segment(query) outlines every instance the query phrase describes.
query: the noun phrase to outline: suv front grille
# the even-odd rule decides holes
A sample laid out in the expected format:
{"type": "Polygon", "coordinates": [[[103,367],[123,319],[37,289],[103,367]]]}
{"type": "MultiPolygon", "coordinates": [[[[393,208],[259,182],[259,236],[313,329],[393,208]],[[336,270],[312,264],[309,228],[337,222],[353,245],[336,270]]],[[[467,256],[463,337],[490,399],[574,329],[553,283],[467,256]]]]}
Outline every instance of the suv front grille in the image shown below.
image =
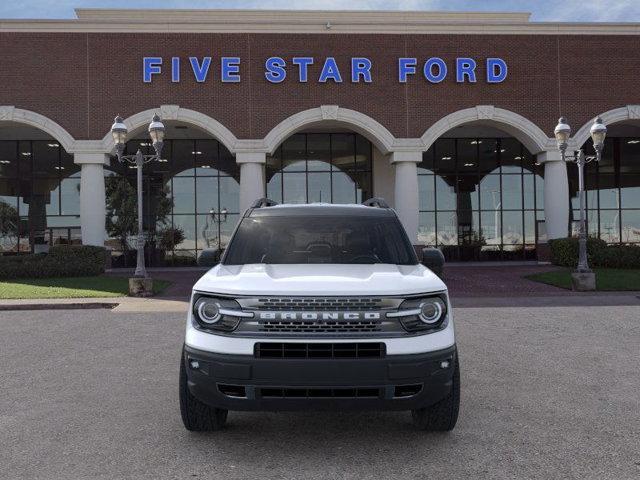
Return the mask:
{"type": "Polygon", "coordinates": [[[381,342],[379,343],[288,343],[260,342],[255,344],[255,356],[258,358],[278,358],[282,359],[297,358],[342,359],[381,358],[385,357],[385,344],[381,342]]]}
{"type": "Polygon", "coordinates": [[[341,321],[307,320],[290,321],[286,320],[259,320],[258,325],[261,332],[290,333],[361,333],[378,332],[382,330],[381,323],[379,320],[363,320],[341,321]]]}
{"type": "Polygon", "coordinates": [[[365,310],[378,310],[382,307],[383,299],[363,297],[359,298],[324,297],[308,298],[301,297],[285,298],[277,297],[279,298],[259,298],[257,308],[264,310],[308,311],[342,311],[365,310]]]}

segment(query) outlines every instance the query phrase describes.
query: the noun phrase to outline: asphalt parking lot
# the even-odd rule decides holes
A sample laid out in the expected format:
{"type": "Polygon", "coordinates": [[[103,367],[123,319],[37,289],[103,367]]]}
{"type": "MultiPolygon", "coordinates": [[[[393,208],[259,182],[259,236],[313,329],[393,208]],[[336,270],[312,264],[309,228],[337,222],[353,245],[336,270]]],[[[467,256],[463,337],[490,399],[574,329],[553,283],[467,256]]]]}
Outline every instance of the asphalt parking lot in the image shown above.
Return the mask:
{"type": "Polygon", "coordinates": [[[177,393],[178,365],[183,326],[181,313],[117,313],[106,310],[40,312],[0,312],[0,477],[9,479],[150,478],[300,479],[559,478],[632,479],[640,476],[640,306],[619,306],[613,307],[458,308],[456,321],[462,372],[462,402],[458,427],[450,434],[427,434],[413,430],[408,413],[230,413],[226,431],[199,435],[184,431],[180,420],[177,393]]]}

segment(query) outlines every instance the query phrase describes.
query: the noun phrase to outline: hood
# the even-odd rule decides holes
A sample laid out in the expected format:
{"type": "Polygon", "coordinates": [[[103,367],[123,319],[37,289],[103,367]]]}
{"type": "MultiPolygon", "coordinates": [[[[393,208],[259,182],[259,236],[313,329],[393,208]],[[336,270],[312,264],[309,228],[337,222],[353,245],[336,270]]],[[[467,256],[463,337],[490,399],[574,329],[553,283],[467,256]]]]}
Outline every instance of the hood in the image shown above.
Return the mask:
{"type": "Polygon", "coordinates": [[[445,284],[433,273],[423,265],[357,264],[249,264],[247,265],[218,265],[206,273],[194,286],[194,290],[212,293],[239,295],[315,295],[332,296],[359,295],[363,296],[378,295],[401,295],[436,292],[446,290],[445,284]]]}

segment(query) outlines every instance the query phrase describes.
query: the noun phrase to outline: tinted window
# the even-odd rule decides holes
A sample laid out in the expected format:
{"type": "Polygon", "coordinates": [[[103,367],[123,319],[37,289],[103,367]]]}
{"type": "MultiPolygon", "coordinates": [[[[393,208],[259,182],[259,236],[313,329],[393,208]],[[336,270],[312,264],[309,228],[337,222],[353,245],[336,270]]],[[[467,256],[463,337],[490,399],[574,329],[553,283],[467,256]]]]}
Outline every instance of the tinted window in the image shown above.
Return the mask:
{"type": "Polygon", "coordinates": [[[244,218],[230,244],[223,263],[229,265],[236,265],[262,263],[275,264],[317,264],[322,263],[345,264],[370,264],[379,263],[405,265],[413,265],[417,263],[413,248],[396,217],[324,216],[268,216],[244,218]]]}

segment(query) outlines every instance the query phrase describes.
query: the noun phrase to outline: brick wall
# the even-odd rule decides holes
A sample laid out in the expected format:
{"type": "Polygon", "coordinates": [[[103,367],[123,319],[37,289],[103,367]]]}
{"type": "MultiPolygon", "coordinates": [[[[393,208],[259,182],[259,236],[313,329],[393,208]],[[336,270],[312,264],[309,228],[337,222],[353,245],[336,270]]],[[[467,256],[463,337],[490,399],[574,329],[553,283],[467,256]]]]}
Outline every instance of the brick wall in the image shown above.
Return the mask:
{"type": "Polygon", "coordinates": [[[240,138],[260,138],[283,119],[299,111],[325,104],[333,104],[363,112],[383,124],[397,137],[418,137],[434,122],[451,112],[481,104],[491,104],[523,115],[551,134],[560,113],[568,116],[575,130],[597,113],[629,104],[640,104],[640,59],[637,36],[469,35],[417,35],[188,34],[14,33],[2,32],[0,36],[0,105],[12,105],[40,113],[59,123],[78,139],[101,139],[107,132],[116,113],[126,116],[164,104],[175,104],[202,112],[218,120],[240,138]],[[425,58],[441,56],[451,68],[447,79],[438,85],[428,84],[419,73],[403,85],[397,81],[397,58],[403,56],[425,58]],[[296,71],[292,70],[282,84],[270,84],[264,77],[264,60],[273,54],[290,60],[294,56],[314,56],[317,63],[310,68],[309,83],[298,83],[296,71]],[[452,61],[458,56],[471,56],[479,61],[478,84],[456,84],[452,61]],[[489,56],[505,58],[509,67],[509,76],[503,84],[486,84],[481,63],[489,56]],[[373,84],[349,82],[349,58],[362,55],[373,60],[373,84]],[[242,58],[241,70],[242,82],[222,84],[219,80],[220,56],[238,56],[242,58]],[[341,68],[344,83],[317,83],[317,76],[325,56],[335,56],[341,68]],[[189,69],[187,56],[213,56],[208,82],[197,84],[189,69]],[[165,72],[146,85],[142,80],[142,59],[145,55],[165,57],[165,72]],[[171,83],[169,61],[172,56],[183,57],[181,83],[171,83]]]}

